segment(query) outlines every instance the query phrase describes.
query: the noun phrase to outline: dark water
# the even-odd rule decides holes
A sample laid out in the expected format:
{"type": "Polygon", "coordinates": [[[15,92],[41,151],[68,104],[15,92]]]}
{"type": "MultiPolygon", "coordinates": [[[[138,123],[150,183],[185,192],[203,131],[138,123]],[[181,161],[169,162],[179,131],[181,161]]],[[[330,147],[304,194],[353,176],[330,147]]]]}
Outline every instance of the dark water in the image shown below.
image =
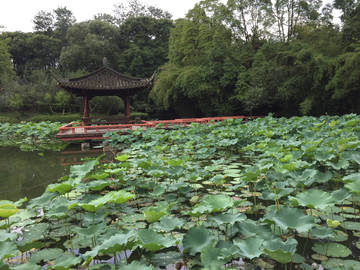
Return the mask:
{"type": "Polygon", "coordinates": [[[16,201],[26,196],[29,199],[40,196],[45,190],[48,184],[54,183],[62,176],[69,174],[70,166],[74,164],[82,164],[81,158],[86,157],[95,157],[102,154],[102,150],[98,150],[94,149],[86,152],[81,151],[80,144],[72,144],[62,151],[57,151],[27,152],[21,151],[18,147],[8,146],[0,146],[0,200],[7,199],[7,200],[16,201]]]}

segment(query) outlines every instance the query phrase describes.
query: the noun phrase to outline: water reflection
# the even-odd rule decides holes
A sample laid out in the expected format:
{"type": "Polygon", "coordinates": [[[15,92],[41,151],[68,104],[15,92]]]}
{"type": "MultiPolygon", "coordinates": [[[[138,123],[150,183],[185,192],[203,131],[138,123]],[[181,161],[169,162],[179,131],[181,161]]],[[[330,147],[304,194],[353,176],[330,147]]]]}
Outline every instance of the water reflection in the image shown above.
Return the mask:
{"type": "MultiPolygon", "coordinates": [[[[97,157],[103,153],[103,149],[92,149],[89,151],[81,151],[79,144],[70,144],[62,152],[46,151],[23,152],[19,147],[13,146],[0,146],[0,200],[6,199],[7,200],[15,201],[26,196],[29,200],[39,196],[44,192],[48,184],[56,182],[62,176],[69,174],[70,166],[76,164],[82,164],[81,159],[85,157],[97,157]]],[[[109,162],[111,157],[108,155],[102,159],[102,162],[109,162]]]]}

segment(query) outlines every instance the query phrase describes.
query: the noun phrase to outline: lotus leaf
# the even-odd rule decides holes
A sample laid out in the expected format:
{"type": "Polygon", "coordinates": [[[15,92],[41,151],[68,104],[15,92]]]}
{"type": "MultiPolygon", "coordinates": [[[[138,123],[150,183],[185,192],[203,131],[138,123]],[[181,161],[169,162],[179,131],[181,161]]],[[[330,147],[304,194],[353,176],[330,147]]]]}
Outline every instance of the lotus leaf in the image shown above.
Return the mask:
{"type": "Polygon", "coordinates": [[[4,204],[0,206],[0,217],[5,218],[7,218],[17,213],[19,210],[15,205],[11,204],[4,204]]]}
{"type": "Polygon", "coordinates": [[[185,215],[189,215],[195,217],[199,217],[205,213],[209,213],[214,209],[209,205],[202,205],[200,204],[191,211],[185,212],[182,213],[185,215]]]}
{"type": "Polygon", "coordinates": [[[335,190],[331,193],[331,194],[335,200],[339,203],[341,203],[346,199],[350,198],[351,197],[351,193],[347,190],[349,189],[342,188],[341,189],[335,190]]]}
{"type": "Polygon", "coordinates": [[[201,203],[201,205],[208,206],[212,207],[212,211],[218,212],[223,210],[234,205],[234,201],[228,196],[224,195],[208,195],[201,203]]]}
{"type": "Polygon", "coordinates": [[[224,213],[220,214],[217,214],[212,217],[207,218],[207,222],[208,221],[212,223],[214,222],[219,225],[226,224],[234,225],[236,221],[237,222],[243,221],[247,218],[245,214],[243,213],[235,213],[237,214],[229,213],[224,213]]]}
{"type": "Polygon", "coordinates": [[[43,260],[48,262],[54,260],[58,258],[64,254],[64,251],[58,248],[48,248],[50,249],[45,249],[32,253],[28,259],[28,261],[32,262],[37,263],[43,260]]]}
{"type": "Polygon", "coordinates": [[[95,246],[91,251],[87,251],[84,255],[84,258],[87,259],[90,257],[95,257],[101,252],[102,254],[113,255],[116,253],[121,252],[126,250],[130,250],[136,245],[135,238],[135,231],[131,231],[131,232],[124,234],[117,234],[113,236],[106,240],[100,245],[95,246]]]}
{"type": "Polygon", "coordinates": [[[333,235],[333,230],[331,228],[327,227],[318,227],[316,228],[312,228],[311,232],[310,232],[312,236],[322,239],[330,237],[333,235]]]}
{"type": "Polygon", "coordinates": [[[360,223],[358,222],[347,221],[340,224],[340,226],[344,228],[345,226],[347,230],[353,230],[360,231],[360,223]]]}
{"type": "Polygon", "coordinates": [[[166,207],[160,206],[151,206],[146,210],[144,212],[144,216],[146,220],[150,223],[153,223],[157,221],[163,216],[168,214],[168,210],[166,207]]]}
{"type": "Polygon", "coordinates": [[[153,266],[147,266],[138,261],[133,261],[131,264],[122,266],[121,269],[122,270],[135,270],[133,269],[140,270],[157,270],[157,268],[153,266]]]}
{"type": "Polygon", "coordinates": [[[70,172],[78,176],[79,177],[85,177],[86,174],[91,171],[96,164],[98,164],[98,159],[93,159],[95,160],[86,160],[84,164],[80,165],[72,165],[70,168],[70,172]]]}
{"type": "Polygon", "coordinates": [[[336,202],[334,198],[328,193],[321,190],[313,189],[311,189],[304,192],[297,194],[296,197],[289,196],[289,200],[297,202],[300,205],[309,207],[310,208],[323,209],[329,206],[335,205],[336,202]]]}
{"type": "Polygon", "coordinates": [[[287,263],[291,261],[293,256],[296,251],[296,247],[298,243],[294,238],[290,238],[285,242],[280,238],[276,238],[269,241],[267,241],[263,244],[264,252],[270,256],[275,260],[283,264],[287,263]]]}
{"type": "Polygon", "coordinates": [[[208,246],[212,246],[215,240],[215,236],[208,230],[203,226],[194,226],[187,231],[183,239],[183,247],[187,250],[190,255],[194,255],[198,252],[202,252],[203,249],[208,246]]]}
{"type": "Polygon", "coordinates": [[[210,246],[206,247],[205,247],[201,253],[200,257],[202,262],[203,266],[220,267],[220,268],[226,264],[227,260],[217,258],[220,256],[220,250],[221,249],[210,246]]]}
{"type": "Polygon", "coordinates": [[[312,246],[312,250],[322,255],[325,255],[333,257],[346,257],[353,253],[351,251],[351,250],[345,246],[337,243],[336,243],[331,242],[325,245],[324,245],[320,243],[315,243],[313,247],[312,246]],[[327,254],[326,252],[327,250],[327,254]]]}
{"type": "Polygon", "coordinates": [[[344,187],[348,189],[351,193],[356,193],[354,194],[360,195],[360,182],[353,182],[346,184],[344,187]]]}
{"type": "Polygon", "coordinates": [[[121,204],[133,198],[135,198],[135,194],[133,194],[124,190],[120,190],[118,191],[110,192],[106,195],[110,202],[111,201],[117,204],[121,204]]]}
{"type": "Polygon", "coordinates": [[[162,216],[159,223],[157,223],[153,224],[153,228],[159,231],[162,230],[166,232],[169,232],[174,230],[175,229],[182,229],[180,228],[184,225],[185,221],[176,217],[170,216],[162,216]]]}
{"type": "Polygon", "coordinates": [[[261,233],[266,233],[270,234],[271,233],[271,229],[266,225],[261,225],[254,221],[248,219],[240,222],[236,222],[236,225],[235,225],[241,233],[247,237],[251,237],[257,235],[261,233]]]}
{"type": "Polygon", "coordinates": [[[12,241],[18,238],[18,233],[9,233],[9,232],[4,230],[0,230],[0,242],[4,242],[9,240],[12,241]]]}
{"type": "Polygon", "coordinates": [[[53,265],[48,266],[46,269],[65,270],[70,269],[70,267],[78,264],[82,261],[81,257],[71,256],[64,257],[66,258],[61,257],[55,260],[53,265]]]}
{"type": "MultiPolygon", "coordinates": [[[[21,270],[30,270],[28,269],[35,270],[40,270],[42,269],[41,266],[36,264],[36,263],[31,262],[27,262],[27,263],[14,266],[10,266],[10,269],[21,270]]],[[[0,264],[0,268],[2,269],[1,266],[0,264]]]]}
{"type": "Polygon", "coordinates": [[[234,240],[234,245],[236,245],[239,249],[238,253],[247,258],[252,259],[259,256],[264,253],[262,246],[262,245],[264,241],[259,237],[250,237],[243,241],[239,241],[235,239],[234,240]]]}
{"type": "Polygon", "coordinates": [[[360,269],[360,263],[359,261],[351,260],[332,259],[331,259],[329,261],[321,263],[325,267],[325,269],[332,270],[342,270],[340,269],[353,270],[360,269]]]}
{"type": "Polygon", "coordinates": [[[169,247],[173,245],[175,245],[176,241],[177,240],[172,237],[168,236],[169,237],[163,237],[162,235],[158,234],[152,230],[148,229],[144,229],[137,231],[137,233],[139,237],[139,241],[138,243],[144,248],[152,252],[154,252],[161,249],[165,247],[169,247]]]}
{"type": "Polygon", "coordinates": [[[9,242],[0,242],[0,260],[17,256],[19,252],[17,248],[16,244],[9,242]]]}
{"type": "Polygon", "coordinates": [[[290,208],[284,207],[277,211],[275,215],[272,218],[278,226],[282,229],[294,229],[300,232],[305,232],[311,229],[311,228],[314,224],[314,222],[313,217],[307,215],[301,212],[299,209],[295,208],[290,208]]]}
{"type": "MultiPolygon", "coordinates": [[[[100,191],[104,189],[106,187],[111,185],[112,183],[111,181],[107,180],[99,180],[95,181],[92,181],[86,184],[86,188],[93,190],[100,191]]],[[[108,176],[106,173],[106,176],[104,178],[108,176]]]]}

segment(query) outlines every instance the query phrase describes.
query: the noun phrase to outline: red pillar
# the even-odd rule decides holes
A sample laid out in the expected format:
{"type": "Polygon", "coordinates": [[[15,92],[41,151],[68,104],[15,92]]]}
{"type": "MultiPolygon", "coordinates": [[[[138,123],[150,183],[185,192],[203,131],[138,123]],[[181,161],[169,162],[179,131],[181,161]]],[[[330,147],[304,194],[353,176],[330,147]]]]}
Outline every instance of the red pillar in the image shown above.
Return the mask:
{"type": "Polygon", "coordinates": [[[129,117],[130,120],[130,98],[129,96],[125,96],[124,99],[124,111],[125,111],[124,113],[125,117],[129,117]]]}
{"type": "MultiPolygon", "coordinates": [[[[83,98],[84,104],[84,118],[88,118],[89,116],[89,103],[88,96],[87,92],[86,92],[83,98]]],[[[84,121],[82,122],[87,123],[88,121],[88,119],[84,119],[84,121]]]]}

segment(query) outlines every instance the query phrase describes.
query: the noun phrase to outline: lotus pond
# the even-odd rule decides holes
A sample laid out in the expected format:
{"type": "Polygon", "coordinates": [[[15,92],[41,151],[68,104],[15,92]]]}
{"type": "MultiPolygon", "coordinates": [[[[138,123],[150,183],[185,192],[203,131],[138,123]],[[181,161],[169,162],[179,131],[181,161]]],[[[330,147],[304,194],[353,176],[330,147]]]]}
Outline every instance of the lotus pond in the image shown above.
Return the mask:
{"type": "Polygon", "coordinates": [[[360,174],[358,170],[360,162],[360,117],[354,114],[343,116],[277,118],[269,116],[242,124],[236,120],[178,128],[168,131],[159,128],[132,131],[129,135],[107,134],[110,138],[105,141],[107,147],[120,151],[110,163],[99,163],[101,156],[70,167],[70,174],[63,177],[55,184],[50,184],[41,196],[31,199],[25,207],[20,207],[26,199],[0,201],[0,269],[162,269],[173,264],[177,269],[360,269],[359,255],[360,241],[359,203],[360,199],[360,174]]]}

